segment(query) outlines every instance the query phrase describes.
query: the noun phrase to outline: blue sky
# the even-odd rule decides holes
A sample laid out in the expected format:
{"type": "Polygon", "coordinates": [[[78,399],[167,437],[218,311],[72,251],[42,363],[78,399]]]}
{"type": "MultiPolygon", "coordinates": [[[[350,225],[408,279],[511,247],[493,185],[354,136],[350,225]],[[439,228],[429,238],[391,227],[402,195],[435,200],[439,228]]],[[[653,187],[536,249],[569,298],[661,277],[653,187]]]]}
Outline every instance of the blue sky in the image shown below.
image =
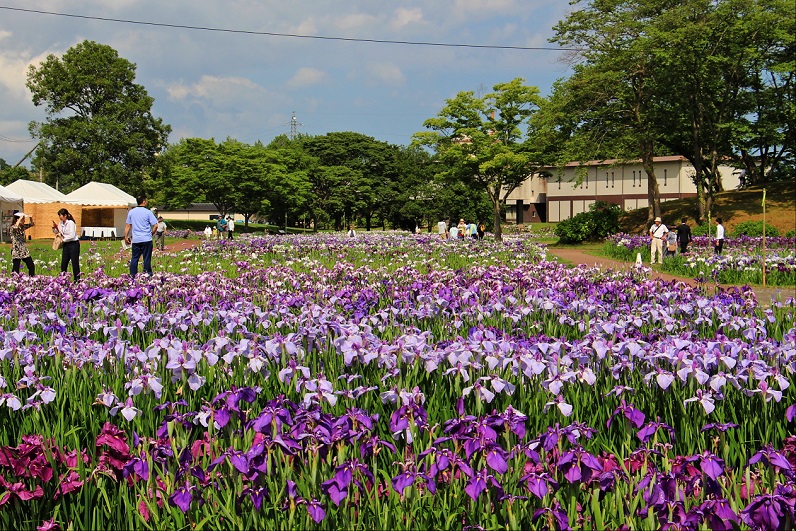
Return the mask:
{"type": "Polygon", "coordinates": [[[548,42],[553,26],[572,9],[567,0],[291,0],[104,0],[100,1],[50,0],[0,0],[0,7],[78,15],[71,17],[0,9],[0,157],[13,165],[33,146],[26,126],[32,120],[43,120],[44,110],[33,105],[25,84],[28,65],[40,63],[49,54],[59,55],[86,39],[109,45],[138,67],[136,79],[155,100],[153,113],[172,126],[171,143],[190,137],[223,139],[230,137],[249,143],[289,133],[292,112],[296,112],[300,133],[319,135],[335,131],[354,131],[397,145],[407,145],[426,119],[437,114],[446,100],[460,91],[489,92],[494,84],[521,77],[547,95],[554,81],[570,73],[560,51],[405,45],[262,35],[268,33],[360,39],[522,47],[555,47],[548,42]],[[234,30],[238,32],[217,32],[86,19],[79,16],[234,30]]]}

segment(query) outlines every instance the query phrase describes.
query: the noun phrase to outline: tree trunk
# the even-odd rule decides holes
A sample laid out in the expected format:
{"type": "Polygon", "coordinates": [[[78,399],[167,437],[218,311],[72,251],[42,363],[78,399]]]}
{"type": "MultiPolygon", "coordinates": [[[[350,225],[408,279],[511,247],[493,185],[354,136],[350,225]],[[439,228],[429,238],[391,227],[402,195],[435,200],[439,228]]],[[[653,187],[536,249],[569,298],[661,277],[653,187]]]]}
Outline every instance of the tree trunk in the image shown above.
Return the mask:
{"type": "Polygon", "coordinates": [[[648,177],[648,221],[650,222],[656,217],[661,216],[660,195],[659,188],[655,174],[653,160],[654,154],[651,143],[642,143],[642,165],[648,177]]]}
{"type": "Polygon", "coordinates": [[[494,225],[493,229],[496,242],[497,241],[502,241],[502,224],[500,203],[499,196],[497,197],[492,196],[492,200],[494,209],[494,215],[493,219],[494,225]]]}

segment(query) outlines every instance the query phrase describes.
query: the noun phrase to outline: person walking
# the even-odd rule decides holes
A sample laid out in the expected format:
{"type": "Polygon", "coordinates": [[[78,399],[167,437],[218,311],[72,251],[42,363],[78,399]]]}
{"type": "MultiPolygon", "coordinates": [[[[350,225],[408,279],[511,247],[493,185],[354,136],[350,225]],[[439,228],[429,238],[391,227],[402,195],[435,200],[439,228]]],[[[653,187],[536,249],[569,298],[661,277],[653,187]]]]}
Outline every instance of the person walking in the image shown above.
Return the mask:
{"type": "Polygon", "coordinates": [[[158,216],[157,221],[158,221],[156,229],[156,238],[155,243],[157,248],[161,251],[165,251],[165,234],[167,229],[166,224],[162,216],[158,216]]]}
{"type": "Polygon", "coordinates": [[[234,220],[232,217],[228,217],[227,220],[227,239],[231,240],[233,239],[235,224],[234,220]]]}
{"type": "Polygon", "coordinates": [[[663,225],[660,217],[656,217],[653,224],[650,229],[649,232],[651,240],[651,264],[655,264],[656,260],[656,253],[659,265],[663,263],[663,242],[665,237],[669,231],[667,227],[663,225]]]}
{"type": "Polygon", "coordinates": [[[57,213],[59,218],[59,222],[52,221],[53,226],[52,229],[54,234],[59,234],[63,240],[61,265],[60,269],[61,273],[65,273],[70,262],[72,267],[73,277],[76,283],[81,277],[79,259],[80,247],[76,224],[74,219],[67,209],[61,208],[57,213]]]}
{"type": "Polygon", "coordinates": [[[35,225],[33,218],[28,216],[22,212],[15,212],[15,221],[10,230],[12,246],[12,273],[20,273],[21,263],[24,261],[27,267],[28,273],[31,277],[35,276],[35,266],[30,253],[26,245],[25,231],[35,225]],[[26,218],[30,220],[30,223],[25,223],[26,218]]]}
{"type": "Polygon", "coordinates": [[[443,240],[447,238],[447,224],[445,220],[440,220],[437,224],[438,233],[441,239],[443,239],[443,240]]]}
{"type": "Polygon", "coordinates": [[[679,243],[680,254],[684,254],[688,252],[688,245],[692,240],[692,235],[691,230],[687,222],[687,218],[683,217],[681,224],[677,228],[677,239],[679,243]]]}
{"type": "Polygon", "coordinates": [[[148,202],[145,195],[139,195],[137,199],[137,206],[128,212],[125,229],[125,240],[132,245],[132,256],[130,264],[130,275],[133,279],[138,271],[139,260],[143,257],[143,269],[148,275],[152,275],[151,260],[153,245],[153,236],[157,230],[158,221],[152,212],[147,207],[148,202]]]}
{"type": "Polygon", "coordinates": [[[218,239],[223,239],[225,235],[224,234],[227,229],[227,223],[226,219],[222,216],[219,216],[219,217],[217,221],[217,227],[216,227],[218,231],[217,235],[218,239]]]}
{"type": "Polygon", "coordinates": [[[723,244],[725,237],[725,229],[722,223],[722,218],[718,216],[715,220],[716,226],[716,236],[714,244],[714,250],[716,255],[721,256],[723,248],[723,244]]]}

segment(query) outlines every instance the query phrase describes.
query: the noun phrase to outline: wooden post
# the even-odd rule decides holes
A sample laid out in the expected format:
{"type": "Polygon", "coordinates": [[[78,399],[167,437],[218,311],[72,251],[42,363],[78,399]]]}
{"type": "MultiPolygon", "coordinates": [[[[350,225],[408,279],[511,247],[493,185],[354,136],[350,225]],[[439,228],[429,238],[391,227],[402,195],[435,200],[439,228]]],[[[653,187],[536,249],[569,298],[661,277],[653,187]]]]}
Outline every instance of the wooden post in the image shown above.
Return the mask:
{"type": "Polygon", "coordinates": [[[766,287],[766,209],[765,205],[766,191],[764,187],[763,192],[762,206],[763,214],[763,229],[762,262],[762,285],[766,287]]]}

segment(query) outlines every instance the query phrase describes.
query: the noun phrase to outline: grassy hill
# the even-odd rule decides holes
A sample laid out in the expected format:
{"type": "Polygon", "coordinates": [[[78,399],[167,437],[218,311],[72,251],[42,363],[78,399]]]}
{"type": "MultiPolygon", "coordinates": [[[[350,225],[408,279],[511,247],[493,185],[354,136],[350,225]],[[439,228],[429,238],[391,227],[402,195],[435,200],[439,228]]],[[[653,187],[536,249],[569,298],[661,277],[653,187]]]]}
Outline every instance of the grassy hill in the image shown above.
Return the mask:
{"type": "MultiPolygon", "coordinates": [[[[735,226],[744,221],[757,221],[763,219],[762,202],[762,189],[766,188],[766,222],[775,227],[784,235],[788,231],[796,229],[796,180],[786,181],[751,187],[747,189],[727,191],[716,194],[713,210],[712,218],[721,217],[728,234],[732,234],[735,226]]],[[[683,217],[687,217],[692,226],[698,214],[698,206],[697,197],[663,202],[661,206],[663,222],[669,226],[676,226],[683,217]]],[[[649,224],[647,207],[627,212],[620,220],[621,231],[633,234],[645,234],[649,224]]]]}

